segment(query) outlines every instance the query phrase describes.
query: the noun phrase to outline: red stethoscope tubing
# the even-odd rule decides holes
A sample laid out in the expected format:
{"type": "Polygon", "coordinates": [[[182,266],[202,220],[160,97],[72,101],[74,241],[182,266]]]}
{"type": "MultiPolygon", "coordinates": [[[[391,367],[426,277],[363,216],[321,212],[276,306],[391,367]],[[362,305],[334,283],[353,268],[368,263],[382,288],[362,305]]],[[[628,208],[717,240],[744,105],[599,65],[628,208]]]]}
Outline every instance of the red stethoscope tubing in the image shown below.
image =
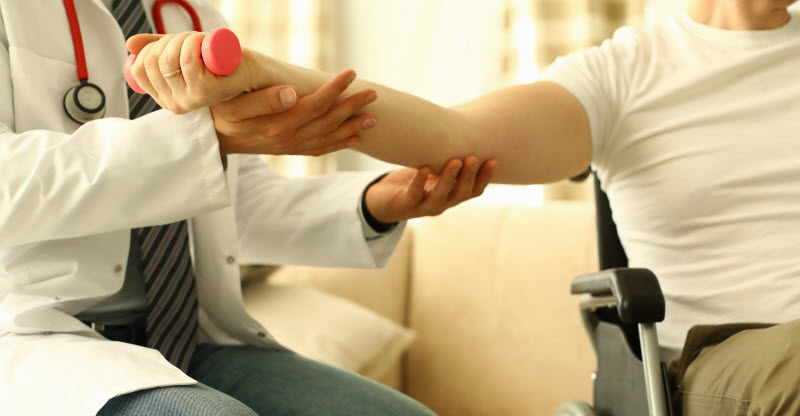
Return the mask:
{"type": "Polygon", "coordinates": [[[85,54],[82,39],[81,32],[76,13],[73,0],[64,0],[64,2],[72,36],[73,43],[76,60],[79,81],[88,80],[88,71],[86,63],[85,54]]]}
{"type": "Polygon", "coordinates": [[[199,17],[193,7],[185,0],[158,0],[153,4],[152,14],[157,33],[162,34],[166,33],[161,13],[161,8],[164,4],[173,3],[180,5],[189,13],[193,24],[193,31],[202,32],[202,28],[199,17]]]}
{"type": "MultiPolygon", "coordinates": [[[[76,61],[78,76],[79,81],[88,80],[88,72],[81,32],[74,4],[74,0],[64,0],[64,3],[71,31],[76,61]]],[[[175,3],[183,7],[189,14],[192,20],[194,30],[200,32],[202,28],[199,17],[193,7],[186,0],[157,0],[154,5],[152,11],[153,19],[156,26],[157,33],[161,34],[165,33],[163,21],[161,13],[161,7],[167,3],[175,3]]]]}

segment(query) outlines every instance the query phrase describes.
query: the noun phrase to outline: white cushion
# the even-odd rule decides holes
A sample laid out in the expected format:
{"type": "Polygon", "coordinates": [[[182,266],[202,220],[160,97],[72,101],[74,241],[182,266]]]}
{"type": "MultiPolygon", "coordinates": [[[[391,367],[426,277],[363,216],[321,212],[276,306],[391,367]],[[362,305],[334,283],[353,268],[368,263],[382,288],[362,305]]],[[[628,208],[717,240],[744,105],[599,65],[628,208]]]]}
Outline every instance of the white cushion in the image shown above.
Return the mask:
{"type": "Polygon", "coordinates": [[[264,281],[249,283],[244,290],[244,299],[247,310],[284,346],[304,356],[373,378],[380,378],[394,365],[415,338],[413,331],[351,301],[331,295],[313,288],[299,285],[281,285],[269,284],[264,281]]]}

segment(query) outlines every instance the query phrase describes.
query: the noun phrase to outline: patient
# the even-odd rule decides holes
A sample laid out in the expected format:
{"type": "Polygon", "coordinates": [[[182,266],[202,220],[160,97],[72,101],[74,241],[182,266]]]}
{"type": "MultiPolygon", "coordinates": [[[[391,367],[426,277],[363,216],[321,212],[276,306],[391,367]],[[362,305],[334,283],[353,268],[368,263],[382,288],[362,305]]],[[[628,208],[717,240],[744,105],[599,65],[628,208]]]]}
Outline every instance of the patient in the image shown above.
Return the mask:
{"type": "MultiPolygon", "coordinates": [[[[710,345],[689,367],[677,388],[685,415],[749,414],[772,415],[800,414],[800,396],[796,375],[800,373],[800,238],[800,163],[796,154],[800,137],[800,52],[800,13],[787,10],[794,0],[693,0],[686,13],[642,30],[622,29],[602,45],[561,58],[544,73],[541,81],[500,90],[448,109],[377,84],[356,80],[350,89],[373,88],[381,98],[366,109],[378,117],[378,125],[362,134],[357,150],[390,162],[413,166],[430,165],[436,171],[450,158],[472,154],[499,162],[494,181],[515,184],[547,183],[570,177],[593,165],[610,199],[621,239],[632,267],[648,267],[658,275],[667,301],[667,318],[659,327],[663,358],[677,359],[692,325],[737,322],[760,322],[780,324],[766,329],[742,332],[717,345],[710,345]]],[[[241,68],[231,77],[219,78],[205,70],[196,52],[204,34],[161,37],[140,36],[129,39],[129,49],[140,56],[133,68],[138,83],[164,107],[180,113],[211,105],[216,123],[241,122],[252,97],[239,91],[253,91],[279,84],[296,85],[302,94],[312,93],[331,75],[289,65],[246,49],[241,68]],[[141,62],[160,58],[159,64],[146,70],[141,62]],[[183,77],[162,78],[179,67],[183,77]]]]}

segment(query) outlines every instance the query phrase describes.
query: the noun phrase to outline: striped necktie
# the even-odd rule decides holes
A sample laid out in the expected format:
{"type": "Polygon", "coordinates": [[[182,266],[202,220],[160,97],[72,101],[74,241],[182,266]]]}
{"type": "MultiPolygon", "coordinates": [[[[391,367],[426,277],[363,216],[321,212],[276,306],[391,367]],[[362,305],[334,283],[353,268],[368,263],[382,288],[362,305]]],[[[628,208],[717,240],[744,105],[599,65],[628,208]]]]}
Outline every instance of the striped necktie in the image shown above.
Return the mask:
{"type": "MultiPolygon", "coordinates": [[[[157,349],[173,364],[185,372],[197,344],[198,312],[197,294],[190,256],[187,220],[170,224],[143,228],[134,230],[139,238],[142,261],[142,271],[147,299],[147,316],[146,321],[147,347],[157,349]]],[[[126,38],[141,33],[152,33],[140,0],[114,0],[112,4],[112,13],[120,25],[126,38]]],[[[128,87],[130,118],[134,119],[159,109],[158,105],[149,95],[136,93],[128,87]]]]}

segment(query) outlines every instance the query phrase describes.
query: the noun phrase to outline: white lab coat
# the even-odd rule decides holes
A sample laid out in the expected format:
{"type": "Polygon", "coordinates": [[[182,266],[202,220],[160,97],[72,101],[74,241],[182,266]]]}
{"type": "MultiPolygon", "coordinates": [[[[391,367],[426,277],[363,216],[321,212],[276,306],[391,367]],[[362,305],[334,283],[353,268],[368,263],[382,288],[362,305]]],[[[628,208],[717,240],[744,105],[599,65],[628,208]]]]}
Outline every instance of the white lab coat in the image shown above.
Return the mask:
{"type": "MultiPolygon", "coordinates": [[[[119,290],[126,272],[130,229],[190,218],[190,237],[200,305],[201,342],[277,346],[264,328],[247,314],[242,303],[238,267],[239,263],[298,264],[362,267],[378,267],[393,248],[401,231],[382,239],[377,246],[365,242],[357,209],[364,187],[376,174],[357,174],[311,179],[287,180],[272,172],[257,156],[230,156],[227,171],[223,171],[213,124],[208,109],[178,116],[162,110],[129,122],[123,67],[126,54],[122,30],[100,0],[76,0],[90,79],[106,93],[107,118],[80,127],[66,116],[62,106],[65,91],[78,83],[73,45],[62,0],[0,0],[0,175],[0,415],[94,415],[110,397],[145,388],[194,382],[151,349],[105,340],[72,316],[119,290]]],[[[225,24],[219,13],[204,0],[191,0],[206,31],[225,24]]],[[[189,18],[178,7],[164,6],[164,21],[169,32],[192,30],[189,18]]],[[[149,14],[153,0],[144,0],[149,14]]]]}

